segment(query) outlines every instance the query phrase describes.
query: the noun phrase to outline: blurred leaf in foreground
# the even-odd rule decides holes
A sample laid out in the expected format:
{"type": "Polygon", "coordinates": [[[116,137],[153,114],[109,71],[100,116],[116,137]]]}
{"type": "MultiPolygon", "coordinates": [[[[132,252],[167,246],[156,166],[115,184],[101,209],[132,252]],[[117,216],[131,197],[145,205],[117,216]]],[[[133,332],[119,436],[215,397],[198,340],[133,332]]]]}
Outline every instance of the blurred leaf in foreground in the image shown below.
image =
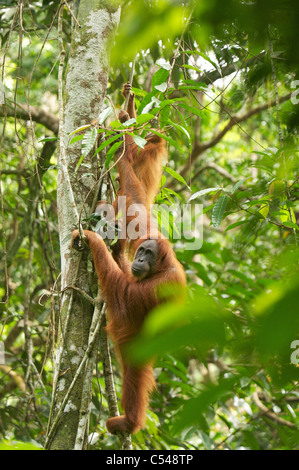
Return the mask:
{"type": "Polygon", "coordinates": [[[171,302],[167,304],[161,305],[152,312],[145,321],[144,326],[139,336],[128,349],[129,354],[138,362],[146,361],[157,355],[168,353],[175,351],[183,353],[190,347],[195,348],[199,356],[204,357],[211,348],[222,346],[225,341],[225,325],[231,315],[226,311],[210,296],[203,289],[199,289],[194,295],[183,304],[171,302]]]}
{"type": "Polygon", "coordinates": [[[253,306],[254,323],[253,330],[255,347],[273,380],[278,381],[281,385],[289,380],[299,380],[299,368],[292,364],[290,359],[292,351],[291,345],[294,340],[299,339],[299,311],[298,307],[299,289],[299,280],[298,275],[288,282],[284,282],[280,281],[269,287],[268,291],[255,298],[253,306]]]}

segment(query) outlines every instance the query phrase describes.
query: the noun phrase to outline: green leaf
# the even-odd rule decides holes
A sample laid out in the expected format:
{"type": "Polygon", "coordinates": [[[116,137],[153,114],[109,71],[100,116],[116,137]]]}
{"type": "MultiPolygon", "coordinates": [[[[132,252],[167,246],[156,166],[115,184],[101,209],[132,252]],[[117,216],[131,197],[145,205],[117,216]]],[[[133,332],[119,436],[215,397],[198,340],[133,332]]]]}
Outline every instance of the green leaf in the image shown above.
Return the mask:
{"type": "Polygon", "coordinates": [[[254,327],[255,331],[254,340],[256,349],[259,354],[259,360],[266,361],[271,363],[274,359],[278,362],[281,375],[277,369],[277,363],[271,371],[272,379],[278,380],[280,384],[285,384],[292,376],[293,380],[298,380],[298,370],[291,362],[290,358],[292,351],[291,344],[294,339],[298,338],[299,328],[298,305],[298,299],[299,285],[297,272],[296,272],[289,282],[285,279],[271,284],[252,302],[252,313],[254,316],[254,327]]]}
{"type": "Polygon", "coordinates": [[[173,99],[165,100],[161,102],[159,108],[161,109],[165,107],[166,106],[172,106],[176,104],[182,105],[180,104],[183,102],[185,102],[185,98],[175,98],[173,99]]]}
{"type": "Polygon", "coordinates": [[[143,100],[141,105],[140,106],[140,111],[138,111],[142,114],[147,114],[151,109],[153,114],[155,112],[157,113],[159,109],[160,108],[154,107],[157,106],[159,107],[161,103],[160,99],[159,101],[155,96],[150,96],[148,95],[149,98],[143,100]]]}
{"type": "Polygon", "coordinates": [[[75,174],[77,174],[77,172],[81,165],[83,161],[84,157],[84,156],[82,153],[81,155],[75,169],[75,174]]]}
{"type": "Polygon", "coordinates": [[[46,138],[39,139],[38,142],[45,142],[58,140],[58,137],[44,137],[46,138]]]}
{"type": "Polygon", "coordinates": [[[283,206],[280,210],[281,213],[280,218],[281,223],[283,224],[289,220],[289,213],[287,208],[283,208],[283,206]]]}
{"type": "Polygon", "coordinates": [[[197,192],[192,195],[187,202],[188,203],[192,200],[203,195],[211,192],[218,191],[222,190],[224,188],[216,187],[211,187],[213,188],[208,188],[197,192]]]}
{"type": "Polygon", "coordinates": [[[198,67],[186,64],[183,64],[182,67],[193,70],[199,73],[200,73],[200,69],[198,67]]]}
{"type": "Polygon", "coordinates": [[[214,226],[215,230],[219,226],[223,218],[226,208],[228,201],[228,197],[227,195],[223,195],[216,202],[212,212],[212,222],[214,226]]]}
{"type": "Polygon", "coordinates": [[[248,207],[252,207],[256,205],[267,205],[269,202],[269,198],[267,197],[262,198],[264,199],[260,199],[246,202],[246,203],[248,207]]]}
{"type": "MultiPolygon", "coordinates": [[[[193,80],[183,80],[184,85],[181,85],[177,88],[180,90],[202,90],[203,88],[207,88],[207,85],[203,84],[204,83],[199,83],[193,80]]],[[[194,67],[189,67],[192,68],[194,67]]]]}
{"type": "MultiPolygon", "coordinates": [[[[119,134],[115,134],[117,135],[114,135],[110,138],[108,139],[103,141],[100,146],[99,146],[94,154],[94,156],[104,149],[107,146],[111,144],[117,140],[118,138],[119,140],[119,134]]],[[[122,140],[121,141],[122,143],[122,140]]]]}
{"type": "Polygon", "coordinates": [[[239,181],[234,185],[232,190],[232,194],[246,181],[251,177],[248,177],[239,181]]]}
{"type": "Polygon", "coordinates": [[[69,136],[70,136],[83,130],[87,129],[91,127],[91,124],[86,125],[82,126],[81,126],[76,129],[69,134],[69,136]]]}
{"type": "Polygon", "coordinates": [[[151,131],[152,133],[159,136],[171,144],[179,150],[181,150],[181,148],[179,144],[173,139],[169,137],[162,133],[152,130],[151,131]]]}
{"type": "MultiPolygon", "coordinates": [[[[202,289],[198,289],[191,301],[184,305],[178,301],[164,303],[155,308],[146,319],[140,334],[128,347],[128,353],[134,357],[134,361],[139,363],[149,359],[155,355],[160,355],[180,350],[183,355],[186,353],[186,346],[196,346],[200,345],[201,354],[206,354],[209,349],[217,344],[222,345],[225,339],[225,323],[230,320],[231,316],[228,312],[224,311],[221,306],[202,289]],[[200,304],[200,310],[197,308],[200,304]]],[[[167,285],[158,290],[158,295],[162,298],[167,298],[175,296],[179,296],[180,292],[179,286],[167,285]]]]}
{"type": "Polygon", "coordinates": [[[123,143],[122,141],[118,141],[113,144],[107,153],[106,157],[105,166],[106,170],[108,168],[109,164],[115,153],[122,144],[123,143]]]}
{"type": "Polygon", "coordinates": [[[254,280],[247,276],[243,273],[242,272],[231,269],[229,269],[228,272],[229,272],[234,276],[240,279],[254,289],[256,289],[260,290],[260,288],[256,283],[254,280]]]}
{"type": "Polygon", "coordinates": [[[93,128],[89,130],[84,134],[82,142],[82,152],[83,158],[88,155],[89,151],[90,152],[94,145],[97,137],[97,132],[96,128],[93,128]]]}
{"type": "Polygon", "coordinates": [[[297,230],[299,230],[299,226],[296,224],[292,222],[288,221],[287,221],[283,223],[283,225],[288,227],[293,228],[297,230]]]}
{"type": "Polygon", "coordinates": [[[150,113],[146,113],[138,116],[136,121],[138,125],[142,125],[150,121],[155,118],[155,115],[150,113]]]}
{"type": "Polygon", "coordinates": [[[163,68],[161,68],[153,75],[152,80],[152,90],[154,91],[155,88],[160,85],[165,83],[167,80],[169,75],[169,71],[163,68]]]}
{"type": "Polygon", "coordinates": [[[191,137],[189,132],[184,126],[177,124],[176,124],[170,120],[168,120],[168,124],[169,122],[173,127],[182,132],[186,135],[190,143],[191,140],[191,137]]]}
{"type": "Polygon", "coordinates": [[[208,285],[206,286],[211,286],[212,284],[212,282],[208,275],[207,271],[201,263],[193,263],[192,266],[196,269],[198,277],[205,283],[208,285]]]}
{"type": "Polygon", "coordinates": [[[203,112],[202,110],[189,105],[185,103],[180,103],[179,106],[185,109],[193,115],[197,115],[201,117],[203,116],[203,112]]]}
{"type": "Polygon", "coordinates": [[[99,116],[99,125],[103,124],[105,120],[106,120],[111,113],[113,109],[110,105],[110,107],[104,109],[99,116]]]}
{"type": "Polygon", "coordinates": [[[171,108],[170,106],[164,106],[160,111],[159,116],[160,126],[163,128],[168,124],[170,123],[169,119],[171,108]]]}
{"type": "Polygon", "coordinates": [[[166,91],[167,87],[167,83],[165,82],[159,85],[156,85],[155,88],[156,89],[159,91],[163,92],[164,93],[166,91]]]}
{"type": "Polygon", "coordinates": [[[267,204],[263,206],[259,209],[258,213],[259,212],[264,218],[266,218],[269,212],[269,205],[267,204]]]}
{"type": "Polygon", "coordinates": [[[237,227],[244,224],[250,222],[247,220],[242,220],[240,221],[239,221],[229,225],[224,231],[225,232],[237,227]]]}
{"type": "Polygon", "coordinates": [[[194,80],[186,79],[187,80],[183,80],[183,81],[185,84],[198,87],[198,89],[207,88],[207,84],[203,83],[204,82],[199,82],[194,80]]]}
{"type": "Polygon", "coordinates": [[[70,140],[69,145],[71,145],[76,142],[82,140],[84,136],[84,134],[79,134],[81,135],[76,135],[70,140]]]}
{"type": "Polygon", "coordinates": [[[182,183],[189,189],[191,188],[189,186],[183,177],[174,170],[169,167],[165,166],[164,168],[164,172],[165,171],[168,173],[174,178],[182,183]]]}
{"type": "Polygon", "coordinates": [[[233,395],[233,391],[235,378],[224,379],[222,378],[218,385],[208,384],[204,390],[195,398],[191,398],[185,401],[180,412],[175,416],[174,427],[174,433],[177,433],[182,430],[200,422],[200,416],[207,411],[209,407],[221,399],[225,401],[233,395]]]}
{"type": "Polygon", "coordinates": [[[147,140],[138,135],[134,134],[134,141],[138,147],[139,147],[143,149],[147,142],[147,140]]]}
{"type": "Polygon", "coordinates": [[[128,127],[136,123],[136,119],[134,118],[132,118],[127,121],[123,123],[124,128],[125,127],[128,127]]]}
{"type": "Polygon", "coordinates": [[[91,149],[92,149],[97,137],[97,132],[96,128],[92,128],[92,129],[88,131],[83,135],[82,148],[82,153],[80,158],[76,166],[75,170],[75,174],[76,174],[81,165],[83,160],[85,156],[87,156],[91,149]]]}

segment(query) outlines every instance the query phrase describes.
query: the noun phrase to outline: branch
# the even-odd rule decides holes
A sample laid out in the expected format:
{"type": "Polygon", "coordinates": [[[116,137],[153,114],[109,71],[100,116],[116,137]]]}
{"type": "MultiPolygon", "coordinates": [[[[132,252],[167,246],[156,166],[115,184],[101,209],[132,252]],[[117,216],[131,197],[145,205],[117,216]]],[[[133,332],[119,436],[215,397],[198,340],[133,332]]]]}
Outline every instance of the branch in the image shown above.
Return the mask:
{"type": "Polygon", "coordinates": [[[94,306],[96,305],[96,301],[91,297],[83,290],[75,286],[71,285],[67,285],[63,290],[58,293],[61,293],[69,289],[72,289],[76,291],[86,300],[94,306]]]}
{"type": "MultiPolygon", "coordinates": [[[[211,139],[203,143],[195,143],[190,159],[179,172],[183,178],[190,169],[190,163],[193,164],[199,157],[203,153],[207,150],[215,146],[218,142],[222,140],[226,133],[230,131],[234,126],[239,124],[247,120],[254,115],[262,112],[263,111],[276,105],[275,99],[270,103],[265,103],[260,105],[245,112],[240,112],[234,116],[230,116],[230,120],[222,130],[211,139]]],[[[284,96],[278,101],[282,102],[286,101],[291,98],[291,93],[284,96]]]]}
{"type": "Polygon", "coordinates": [[[24,120],[29,120],[31,115],[32,120],[44,126],[55,134],[58,134],[59,121],[58,117],[54,114],[47,111],[37,106],[31,106],[19,104],[16,104],[16,107],[7,104],[5,109],[5,105],[0,105],[0,116],[4,116],[23,119],[24,120]]]}
{"type": "Polygon", "coordinates": [[[235,62],[224,67],[219,70],[214,70],[210,72],[207,72],[202,75],[198,77],[197,81],[208,85],[215,82],[217,80],[225,77],[239,70],[249,67],[253,65],[257,62],[262,62],[265,57],[265,52],[263,52],[253,57],[244,62],[242,61],[235,62]]]}
{"type": "MultiPolygon", "coordinates": [[[[234,184],[236,184],[238,180],[226,170],[215,163],[214,162],[210,162],[198,168],[195,174],[193,175],[192,179],[193,181],[203,172],[208,169],[212,169],[219,173],[222,176],[230,181],[234,184]]],[[[186,189],[185,185],[175,191],[178,193],[186,189]]],[[[246,190],[244,189],[246,189],[244,185],[241,185],[240,189],[246,190]]]]}
{"type": "MultiPolygon", "coordinates": [[[[26,393],[26,385],[22,376],[18,374],[10,367],[6,365],[2,364],[0,364],[0,370],[2,370],[2,372],[8,375],[12,380],[15,386],[19,388],[23,393],[26,393]]],[[[13,387],[10,387],[8,384],[8,390],[11,391],[13,387]]]]}
{"type": "Polygon", "coordinates": [[[2,175],[12,175],[23,176],[24,178],[28,178],[32,175],[31,174],[28,170],[24,169],[2,169],[1,172],[2,175]]]}
{"type": "Polygon", "coordinates": [[[270,419],[278,424],[290,427],[291,428],[296,428],[295,424],[284,419],[278,416],[273,412],[268,409],[260,400],[256,391],[252,395],[253,401],[263,414],[263,416],[270,418],[270,419]]]}

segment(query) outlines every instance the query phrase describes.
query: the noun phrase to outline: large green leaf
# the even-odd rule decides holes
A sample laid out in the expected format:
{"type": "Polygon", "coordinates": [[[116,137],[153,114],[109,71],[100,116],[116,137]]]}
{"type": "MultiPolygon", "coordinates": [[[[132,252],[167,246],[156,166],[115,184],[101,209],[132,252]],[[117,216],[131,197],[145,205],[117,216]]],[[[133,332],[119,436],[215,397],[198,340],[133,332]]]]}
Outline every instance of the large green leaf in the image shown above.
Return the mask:
{"type": "Polygon", "coordinates": [[[142,137],[138,135],[134,134],[134,141],[138,147],[142,148],[143,149],[147,143],[147,140],[142,137]]]}
{"type": "Polygon", "coordinates": [[[212,188],[207,188],[203,190],[201,190],[195,193],[189,198],[188,203],[196,198],[211,192],[219,191],[223,189],[224,188],[218,187],[210,187],[212,188]]]}
{"type": "MultiPolygon", "coordinates": [[[[128,350],[135,362],[142,362],[147,360],[158,354],[163,354],[175,351],[184,354],[185,348],[189,346],[193,346],[198,350],[199,354],[204,356],[210,348],[223,345],[225,337],[225,325],[231,318],[230,313],[223,310],[221,306],[214,301],[211,296],[207,295],[203,289],[199,289],[186,304],[170,302],[159,306],[147,317],[140,335],[128,350]]],[[[178,286],[166,286],[160,292],[165,297],[178,295],[178,286]]]]}
{"type": "Polygon", "coordinates": [[[92,128],[85,132],[82,142],[82,153],[83,157],[87,156],[93,147],[96,141],[97,135],[97,130],[96,128],[92,128]]]}
{"type": "Polygon", "coordinates": [[[164,170],[165,171],[171,175],[174,178],[182,183],[189,189],[190,189],[189,186],[185,180],[181,175],[171,168],[165,165],[164,170]]]}
{"type": "Polygon", "coordinates": [[[175,417],[173,429],[175,434],[176,433],[195,424],[199,424],[202,415],[208,411],[208,408],[221,399],[224,401],[233,396],[234,385],[236,381],[235,377],[234,379],[222,379],[218,385],[212,384],[206,386],[204,390],[199,393],[198,397],[184,401],[179,413],[175,417]]]}
{"type": "Polygon", "coordinates": [[[229,199],[227,195],[222,195],[216,202],[213,209],[212,214],[212,222],[215,229],[219,227],[220,224],[223,219],[227,204],[229,199]]]}
{"type": "Polygon", "coordinates": [[[113,144],[107,153],[106,157],[105,166],[106,170],[109,166],[110,162],[112,159],[115,153],[119,148],[122,144],[122,141],[118,141],[113,144]]]}

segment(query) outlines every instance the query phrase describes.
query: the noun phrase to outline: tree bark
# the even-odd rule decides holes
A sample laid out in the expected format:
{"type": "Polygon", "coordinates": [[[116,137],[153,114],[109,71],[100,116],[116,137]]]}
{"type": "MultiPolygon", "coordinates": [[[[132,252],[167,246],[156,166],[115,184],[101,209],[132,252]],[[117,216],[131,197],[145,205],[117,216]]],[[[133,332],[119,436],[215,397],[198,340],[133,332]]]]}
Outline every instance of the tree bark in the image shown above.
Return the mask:
{"type": "MultiPolygon", "coordinates": [[[[98,341],[98,329],[95,333],[95,319],[99,314],[98,304],[90,302],[77,291],[66,286],[75,286],[93,297],[88,266],[88,257],[87,253],[79,254],[70,248],[71,231],[78,225],[80,212],[83,207],[82,218],[90,216],[97,193],[95,183],[97,179],[98,165],[96,158],[92,158],[92,152],[84,160],[76,174],[75,169],[81,154],[81,146],[78,142],[68,147],[68,134],[80,126],[89,123],[98,116],[101,110],[108,80],[109,52],[120,17],[120,9],[112,2],[103,2],[99,0],[81,0],[73,32],[66,71],[63,99],[64,108],[60,110],[59,151],[59,167],[57,185],[57,195],[61,258],[61,287],[62,293],[60,312],[60,325],[53,384],[52,404],[48,427],[46,448],[53,450],[85,449],[87,444],[89,416],[91,396],[91,385],[94,351],[98,341]]],[[[60,35],[61,57],[65,55],[60,35]]],[[[60,69],[64,66],[61,60],[60,69]]]]}

